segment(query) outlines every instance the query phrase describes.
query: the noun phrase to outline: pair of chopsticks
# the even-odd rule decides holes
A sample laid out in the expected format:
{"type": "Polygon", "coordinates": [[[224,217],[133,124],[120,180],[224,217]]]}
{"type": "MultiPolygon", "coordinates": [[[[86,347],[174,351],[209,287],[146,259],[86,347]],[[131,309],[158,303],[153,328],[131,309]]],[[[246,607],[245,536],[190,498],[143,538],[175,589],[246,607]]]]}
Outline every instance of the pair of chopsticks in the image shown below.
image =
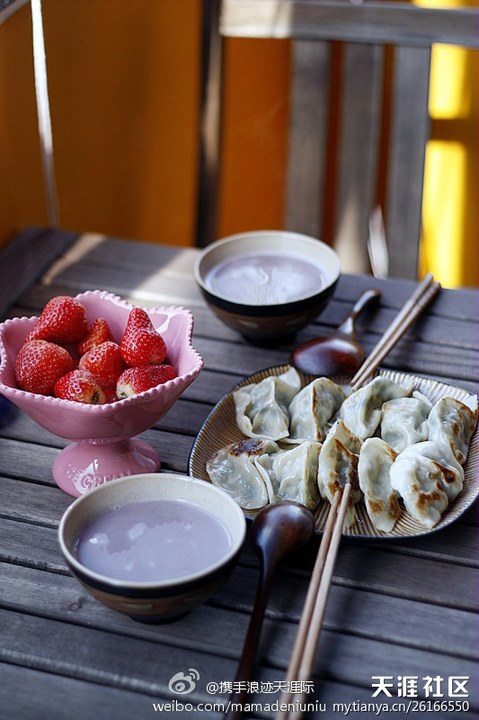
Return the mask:
{"type": "Polygon", "coordinates": [[[366,382],[380,363],[402,336],[411,326],[440,289],[440,283],[435,281],[431,273],[427,273],[421,282],[387,329],[352,379],[350,384],[353,390],[357,389],[366,382]]]}
{"type": "MultiPolygon", "coordinates": [[[[290,688],[292,683],[304,683],[309,680],[315,656],[328,595],[340,541],[351,489],[349,482],[342,491],[336,492],[329,512],[313,570],[304,605],[286,677],[286,687],[290,688]]],[[[291,708],[295,709],[280,709],[276,716],[276,720],[295,720],[303,715],[300,708],[305,696],[304,692],[295,694],[286,689],[280,702],[280,707],[291,708]]]]}
{"type": "MultiPolygon", "coordinates": [[[[331,583],[351,490],[349,482],[340,490],[336,492],[331,505],[311,577],[295,641],[286,676],[286,689],[280,702],[280,709],[276,716],[276,720],[298,720],[302,715],[301,707],[305,702],[304,684],[310,679],[320,635],[329,590],[331,583]],[[290,691],[293,682],[300,690],[297,694],[290,691]]],[[[351,381],[351,386],[355,391],[368,380],[381,361],[413,323],[440,289],[440,285],[429,272],[424,278],[388,328],[351,381]]]]}

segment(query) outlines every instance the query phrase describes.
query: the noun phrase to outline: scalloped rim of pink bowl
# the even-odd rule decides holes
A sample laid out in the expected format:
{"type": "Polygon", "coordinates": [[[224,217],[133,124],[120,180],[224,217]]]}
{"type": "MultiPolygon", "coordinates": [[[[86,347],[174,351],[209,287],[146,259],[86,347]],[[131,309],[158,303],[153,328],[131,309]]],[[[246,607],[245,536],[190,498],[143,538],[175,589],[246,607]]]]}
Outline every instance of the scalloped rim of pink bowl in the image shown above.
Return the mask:
{"type": "MultiPolygon", "coordinates": [[[[119,407],[135,404],[154,397],[163,388],[167,386],[181,385],[187,380],[195,378],[204,366],[203,358],[192,345],[192,337],[194,318],[191,311],[181,306],[144,307],[148,315],[162,314],[171,317],[175,315],[182,315],[188,319],[188,326],[186,330],[187,348],[195,362],[191,370],[163,384],[124,399],[101,405],[93,405],[32,393],[7,384],[3,380],[3,374],[8,368],[8,355],[4,340],[4,331],[13,325],[38,319],[38,316],[25,316],[8,319],[0,324],[0,392],[10,398],[20,397],[31,398],[33,403],[45,403],[53,407],[56,405],[69,406],[77,412],[109,415],[114,414],[119,407]]],[[[73,296],[80,301],[85,298],[94,298],[108,301],[115,305],[121,306],[125,310],[130,310],[137,306],[108,291],[96,290],[89,290],[73,296]]]]}

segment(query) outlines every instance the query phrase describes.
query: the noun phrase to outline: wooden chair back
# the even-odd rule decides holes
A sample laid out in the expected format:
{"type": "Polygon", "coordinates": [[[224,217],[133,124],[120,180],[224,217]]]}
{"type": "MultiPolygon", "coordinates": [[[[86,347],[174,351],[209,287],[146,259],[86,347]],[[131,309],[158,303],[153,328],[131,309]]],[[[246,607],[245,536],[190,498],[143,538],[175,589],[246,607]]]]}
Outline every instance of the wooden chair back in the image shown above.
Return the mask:
{"type": "Polygon", "coordinates": [[[204,26],[205,50],[203,84],[198,245],[204,245],[215,239],[218,212],[222,85],[221,56],[224,37],[264,38],[290,38],[293,42],[292,54],[289,147],[284,228],[329,240],[339,252],[344,271],[370,272],[369,247],[372,218],[384,217],[389,276],[417,278],[425,152],[430,123],[428,105],[432,44],[443,43],[479,48],[477,8],[431,9],[398,2],[298,0],[205,0],[204,26]],[[340,68],[339,88],[331,88],[333,55],[340,68]],[[334,204],[328,207],[332,237],[327,238],[325,202],[334,204]],[[334,175],[334,193],[329,186],[331,167],[334,175]]]}

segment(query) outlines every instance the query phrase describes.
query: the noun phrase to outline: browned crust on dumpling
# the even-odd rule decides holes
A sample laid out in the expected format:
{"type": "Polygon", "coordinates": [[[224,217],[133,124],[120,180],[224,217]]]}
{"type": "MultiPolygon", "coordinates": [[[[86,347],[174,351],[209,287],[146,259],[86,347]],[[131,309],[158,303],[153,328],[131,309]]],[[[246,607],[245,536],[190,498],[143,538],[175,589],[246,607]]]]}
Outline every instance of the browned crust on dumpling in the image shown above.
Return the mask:
{"type": "Polygon", "coordinates": [[[438,491],[433,490],[429,492],[419,491],[418,496],[417,504],[419,508],[424,509],[431,503],[440,501],[444,495],[444,491],[439,486],[438,491]]]}
{"type": "Polygon", "coordinates": [[[369,507],[372,513],[381,513],[385,510],[386,506],[382,499],[369,499],[368,502],[369,507]]]}
{"type": "Polygon", "coordinates": [[[238,457],[245,454],[249,456],[264,453],[264,440],[252,438],[248,438],[235,443],[230,446],[230,451],[231,455],[238,457]]]}

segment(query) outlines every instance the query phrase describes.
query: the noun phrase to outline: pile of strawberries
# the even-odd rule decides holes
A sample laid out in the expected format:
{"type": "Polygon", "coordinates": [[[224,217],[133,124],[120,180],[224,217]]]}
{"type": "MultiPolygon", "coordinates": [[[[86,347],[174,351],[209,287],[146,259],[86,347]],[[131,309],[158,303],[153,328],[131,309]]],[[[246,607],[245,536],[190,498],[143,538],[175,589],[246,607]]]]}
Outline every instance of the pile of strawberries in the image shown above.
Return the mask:
{"type": "Polygon", "coordinates": [[[164,339],[155,329],[147,313],[142,308],[132,308],[120,343],[115,342],[106,318],[98,318],[88,327],[85,308],[79,300],[68,296],[56,296],[49,301],[42,312],[36,325],[26,338],[16,357],[15,372],[18,387],[29,392],[92,404],[103,404],[125,398],[156,386],[176,377],[176,372],[172,365],[166,363],[167,349],[164,339]]]}

